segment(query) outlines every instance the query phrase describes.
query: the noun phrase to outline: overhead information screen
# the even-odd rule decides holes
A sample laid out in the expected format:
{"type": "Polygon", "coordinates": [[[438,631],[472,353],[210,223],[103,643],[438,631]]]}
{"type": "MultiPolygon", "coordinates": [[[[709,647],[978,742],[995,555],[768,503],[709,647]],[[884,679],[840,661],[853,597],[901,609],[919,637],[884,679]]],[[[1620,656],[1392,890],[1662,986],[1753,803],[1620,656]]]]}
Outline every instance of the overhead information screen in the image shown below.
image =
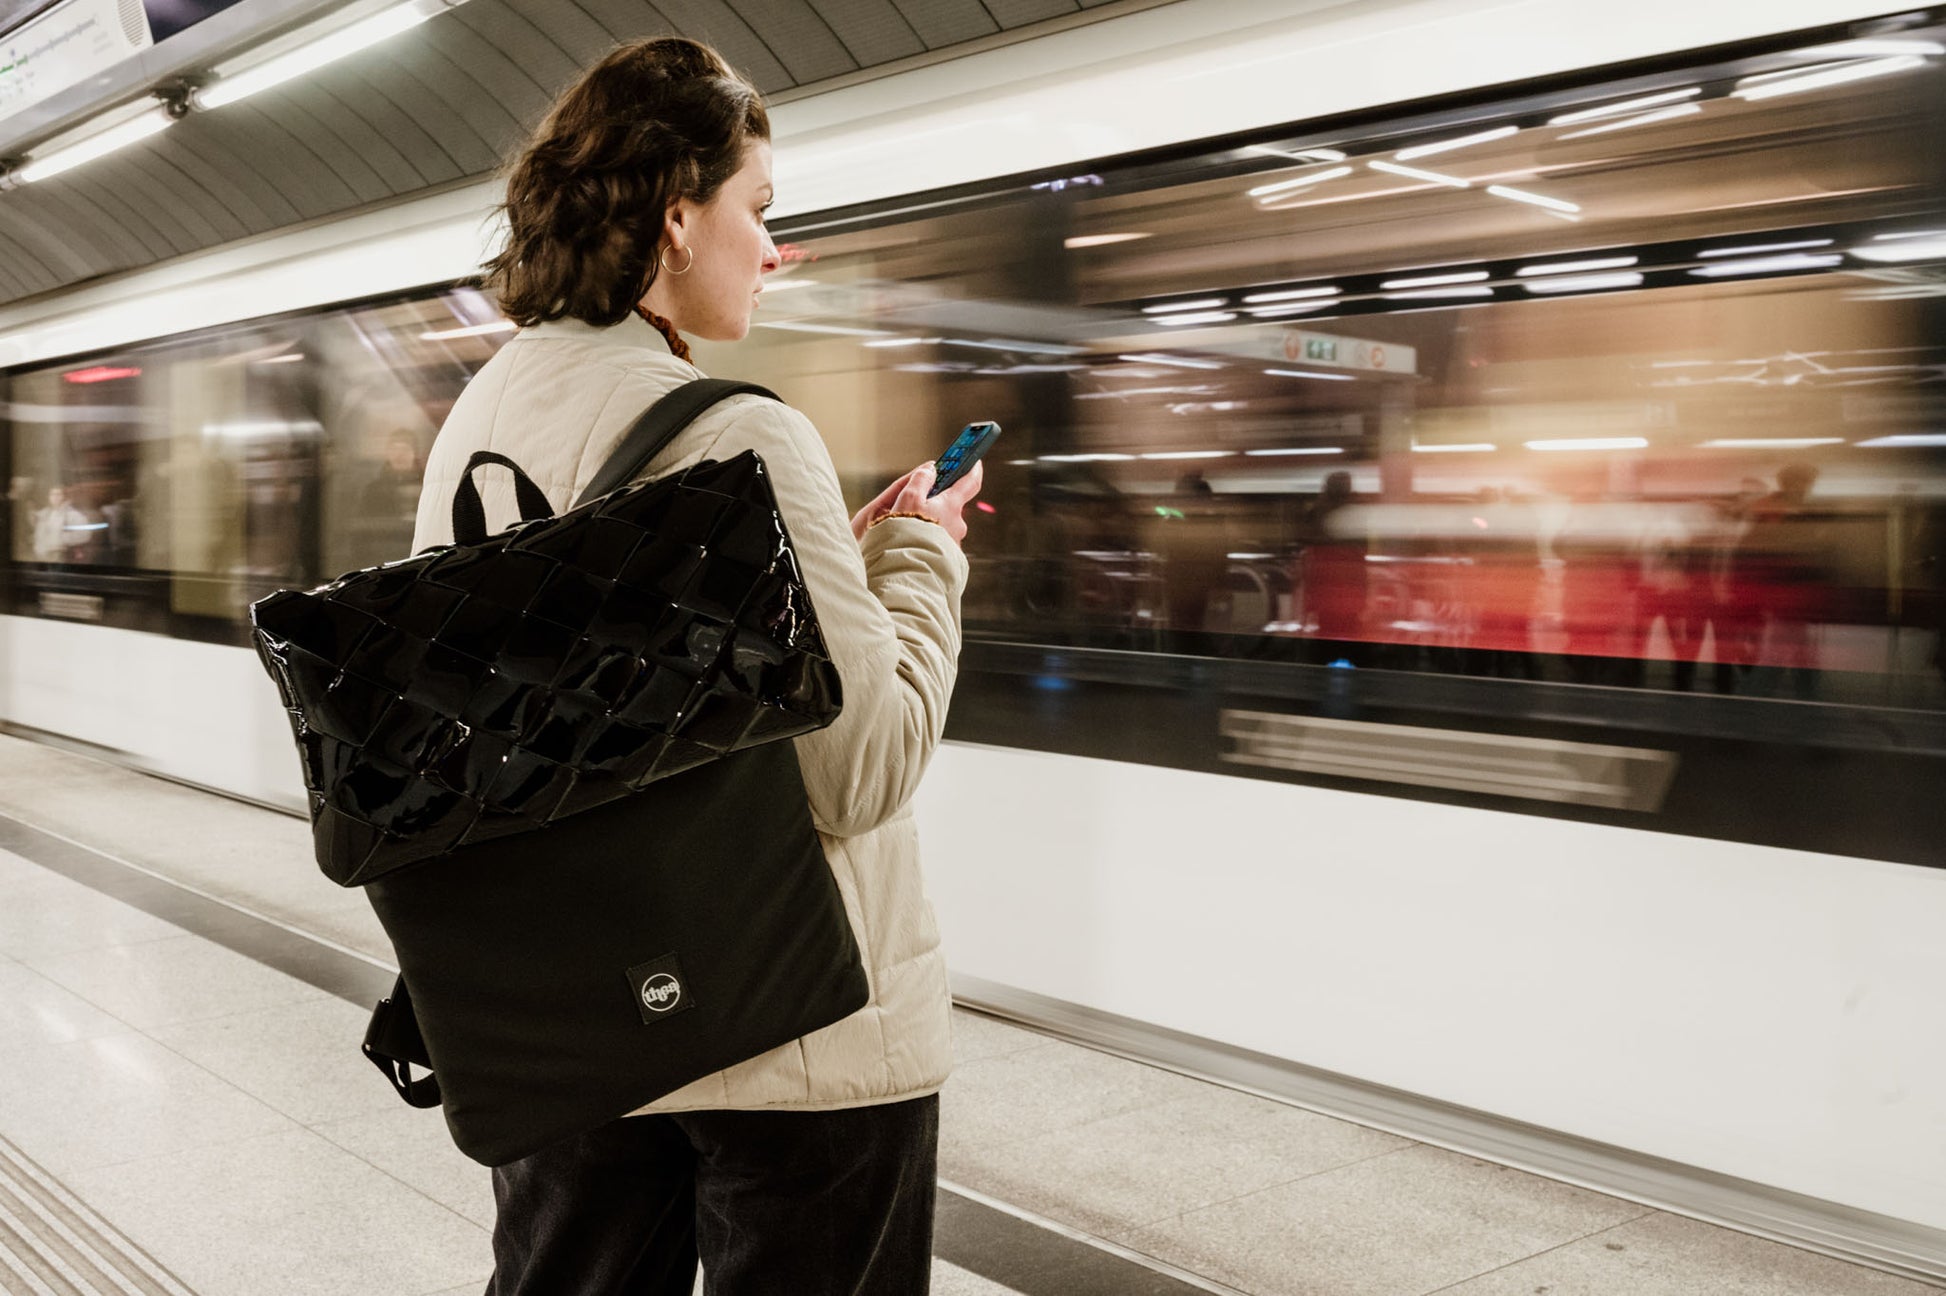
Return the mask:
{"type": "Polygon", "coordinates": [[[0,121],[31,108],[107,70],[161,40],[165,40],[235,4],[238,0],[122,0],[66,0],[49,6],[44,0],[0,0],[0,91],[0,121]]]}
{"type": "Polygon", "coordinates": [[[143,0],[143,7],[146,12],[154,41],[161,42],[217,13],[233,6],[240,0],[143,0]]]}

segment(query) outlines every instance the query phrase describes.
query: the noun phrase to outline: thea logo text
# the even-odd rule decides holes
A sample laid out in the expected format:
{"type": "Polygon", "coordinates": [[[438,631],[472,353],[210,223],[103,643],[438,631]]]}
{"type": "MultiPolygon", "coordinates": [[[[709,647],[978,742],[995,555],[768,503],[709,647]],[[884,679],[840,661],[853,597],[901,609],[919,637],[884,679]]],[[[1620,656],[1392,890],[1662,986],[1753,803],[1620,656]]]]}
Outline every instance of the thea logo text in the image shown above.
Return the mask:
{"type": "Polygon", "coordinates": [[[656,973],[642,984],[641,997],[644,1007],[654,1012],[667,1012],[676,1007],[680,1000],[682,991],[679,981],[668,973],[656,973]]]}

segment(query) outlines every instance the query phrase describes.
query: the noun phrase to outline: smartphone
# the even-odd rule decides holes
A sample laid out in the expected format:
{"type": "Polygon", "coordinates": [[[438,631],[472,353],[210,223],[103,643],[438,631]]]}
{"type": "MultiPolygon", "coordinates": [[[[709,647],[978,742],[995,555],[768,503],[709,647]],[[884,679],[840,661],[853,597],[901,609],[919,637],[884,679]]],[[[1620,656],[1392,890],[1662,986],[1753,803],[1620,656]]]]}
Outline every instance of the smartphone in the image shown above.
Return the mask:
{"type": "Polygon", "coordinates": [[[999,424],[989,421],[981,421],[968,424],[935,463],[936,481],[928,497],[935,496],[962,479],[988,450],[1001,432],[999,424]]]}

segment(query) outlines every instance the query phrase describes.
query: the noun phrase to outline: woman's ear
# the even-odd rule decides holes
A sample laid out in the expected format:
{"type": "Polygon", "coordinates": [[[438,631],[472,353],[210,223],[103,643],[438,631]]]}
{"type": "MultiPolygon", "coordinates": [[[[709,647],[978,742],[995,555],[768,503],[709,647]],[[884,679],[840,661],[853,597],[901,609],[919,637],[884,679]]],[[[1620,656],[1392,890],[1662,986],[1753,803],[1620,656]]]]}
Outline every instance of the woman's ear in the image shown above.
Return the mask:
{"type": "Polygon", "coordinates": [[[693,204],[687,199],[678,199],[668,205],[665,214],[663,242],[666,247],[676,248],[687,246],[688,228],[693,216],[693,204]]]}

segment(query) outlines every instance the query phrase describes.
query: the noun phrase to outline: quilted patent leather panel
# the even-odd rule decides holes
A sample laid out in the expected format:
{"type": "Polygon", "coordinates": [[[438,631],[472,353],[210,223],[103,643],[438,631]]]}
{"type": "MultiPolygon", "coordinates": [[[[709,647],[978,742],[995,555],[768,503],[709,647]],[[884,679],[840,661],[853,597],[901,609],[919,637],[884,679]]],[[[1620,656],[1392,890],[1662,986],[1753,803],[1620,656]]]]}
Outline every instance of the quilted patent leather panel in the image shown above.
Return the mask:
{"type": "Polygon", "coordinates": [[[555,517],[521,523],[478,544],[448,546],[349,575],[309,592],[281,591],[251,606],[255,643],[289,713],[302,758],[319,864],[340,885],[362,885],[395,869],[483,840],[534,830],[725,754],[819,729],[837,717],[842,695],[762,460],[753,451],[608,494],[555,517]]]}

